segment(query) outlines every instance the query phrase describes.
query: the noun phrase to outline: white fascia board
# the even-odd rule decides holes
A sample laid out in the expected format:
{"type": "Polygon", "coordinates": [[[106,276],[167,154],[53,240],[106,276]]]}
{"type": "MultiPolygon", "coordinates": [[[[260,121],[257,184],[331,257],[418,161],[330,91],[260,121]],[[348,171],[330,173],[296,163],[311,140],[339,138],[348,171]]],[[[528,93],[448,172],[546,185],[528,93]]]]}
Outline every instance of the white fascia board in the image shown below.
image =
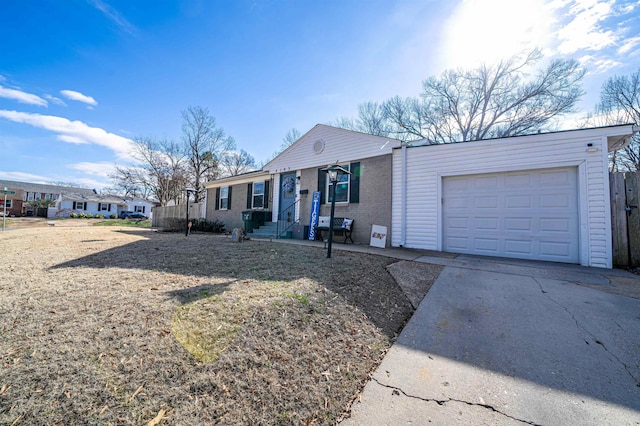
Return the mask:
{"type": "Polygon", "coordinates": [[[219,179],[205,183],[204,186],[207,190],[208,189],[226,186],[230,186],[245,183],[251,183],[263,179],[268,178],[270,175],[268,171],[260,171],[253,173],[219,179]]]}

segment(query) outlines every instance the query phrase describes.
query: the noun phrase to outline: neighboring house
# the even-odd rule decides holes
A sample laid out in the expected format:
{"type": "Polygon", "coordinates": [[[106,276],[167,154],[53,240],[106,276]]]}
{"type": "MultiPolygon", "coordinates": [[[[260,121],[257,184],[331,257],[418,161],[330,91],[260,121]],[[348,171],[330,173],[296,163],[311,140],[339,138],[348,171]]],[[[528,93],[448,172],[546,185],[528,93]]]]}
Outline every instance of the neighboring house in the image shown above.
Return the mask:
{"type": "Polygon", "coordinates": [[[372,225],[382,225],[391,230],[391,220],[392,148],[400,146],[400,141],[318,124],[260,170],[232,177],[220,179],[207,183],[207,200],[206,217],[223,221],[227,230],[244,225],[242,211],[253,210],[264,212],[268,222],[277,222],[279,215],[281,222],[298,223],[303,226],[309,226],[312,195],[316,190],[321,193],[320,215],[330,216],[330,202],[326,195],[330,187],[326,173],[320,170],[337,163],[352,173],[337,185],[335,216],[354,218],[353,239],[356,243],[369,244],[372,225]]]}
{"type": "Polygon", "coordinates": [[[108,218],[113,214],[117,216],[123,211],[127,210],[127,201],[121,197],[108,195],[86,194],[72,192],[70,193],[62,193],[54,208],[58,210],[55,214],[56,217],[69,217],[72,213],[81,214],[79,213],[90,214],[93,216],[101,214],[108,218]]]}
{"type": "Polygon", "coordinates": [[[612,268],[612,245],[608,161],[608,152],[627,145],[634,130],[631,124],[453,144],[396,148],[393,153],[393,209],[392,246],[462,253],[561,262],[608,268],[612,268]]]}
{"type": "Polygon", "coordinates": [[[127,206],[125,210],[130,211],[142,213],[150,219],[152,218],[152,208],[156,206],[156,203],[143,199],[139,198],[125,198],[126,204],[127,206]]]}
{"type": "MultiPolygon", "coordinates": [[[[11,191],[15,191],[16,195],[7,195],[7,213],[13,216],[34,215],[35,213],[34,209],[27,206],[28,201],[43,199],[57,201],[63,192],[76,192],[82,194],[94,194],[93,190],[89,189],[43,184],[4,180],[0,180],[0,189],[6,187],[11,191]]],[[[0,197],[3,202],[5,197],[0,197]]],[[[0,202],[0,208],[4,207],[0,202]]]]}

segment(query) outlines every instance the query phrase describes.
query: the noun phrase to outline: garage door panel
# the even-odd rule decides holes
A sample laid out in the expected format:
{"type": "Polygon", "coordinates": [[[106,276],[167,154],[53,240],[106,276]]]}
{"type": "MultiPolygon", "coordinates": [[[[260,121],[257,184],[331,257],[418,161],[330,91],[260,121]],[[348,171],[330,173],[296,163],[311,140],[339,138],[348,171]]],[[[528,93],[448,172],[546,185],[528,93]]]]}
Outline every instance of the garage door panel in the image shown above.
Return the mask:
{"type": "Polygon", "coordinates": [[[532,195],[505,195],[505,208],[531,208],[532,204],[532,195]]]}
{"type": "Polygon", "coordinates": [[[505,242],[505,255],[533,255],[532,246],[533,245],[531,241],[518,240],[514,240],[507,239],[505,242]]]}
{"type": "Polygon", "coordinates": [[[579,263],[579,238],[577,168],[565,168],[471,175],[443,179],[443,250],[453,252],[579,263]]]}
{"type": "Polygon", "coordinates": [[[515,218],[511,217],[505,219],[505,231],[533,231],[532,221],[533,222],[532,218],[515,218]]]}

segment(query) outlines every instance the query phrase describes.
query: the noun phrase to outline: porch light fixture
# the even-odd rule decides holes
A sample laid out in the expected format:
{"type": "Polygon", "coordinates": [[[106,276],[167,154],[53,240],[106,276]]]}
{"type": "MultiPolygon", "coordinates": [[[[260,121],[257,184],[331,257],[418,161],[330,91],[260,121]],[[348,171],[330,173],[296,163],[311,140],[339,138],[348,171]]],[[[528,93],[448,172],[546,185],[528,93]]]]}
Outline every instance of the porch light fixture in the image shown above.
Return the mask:
{"type": "Polygon", "coordinates": [[[196,193],[196,190],[192,188],[185,188],[181,190],[186,193],[187,198],[186,203],[186,219],[185,232],[185,236],[188,236],[190,231],[189,224],[189,197],[191,192],[196,193]]]}
{"type": "Polygon", "coordinates": [[[338,183],[343,175],[347,174],[351,174],[349,171],[343,168],[338,165],[334,165],[320,170],[327,172],[329,180],[332,184],[331,195],[331,209],[329,227],[329,231],[327,251],[327,258],[331,258],[332,245],[333,233],[333,224],[335,209],[336,188],[338,183]]]}

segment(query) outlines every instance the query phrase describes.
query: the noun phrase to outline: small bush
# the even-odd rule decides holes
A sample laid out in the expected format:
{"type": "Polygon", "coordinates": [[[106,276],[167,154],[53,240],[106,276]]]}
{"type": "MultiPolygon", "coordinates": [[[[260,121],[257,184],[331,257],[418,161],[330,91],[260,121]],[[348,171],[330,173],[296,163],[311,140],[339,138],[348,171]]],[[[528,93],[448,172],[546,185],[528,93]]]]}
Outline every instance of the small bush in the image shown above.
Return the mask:
{"type": "Polygon", "coordinates": [[[80,218],[85,218],[86,216],[86,214],[82,212],[77,216],[80,218]]]}
{"type": "Polygon", "coordinates": [[[96,217],[95,218],[101,219],[105,219],[107,217],[103,214],[98,214],[94,216],[96,217]]]}
{"type": "MultiPolygon", "coordinates": [[[[202,232],[221,233],[225,230],[223,222],[216,220],[210,221],[203,219],[191,219],[192,225],[191,232],[202,232]]],[[[161,221],[160,225],[164,230],[174,232],[184,232],[186,228],[185,218],[168,218],[161,221]]]]}
{"type": "Polygon", "coordinates": [[[75,213],[71,213],[70,216],[72,218],[78,218],[78,214],[74,212],[75,213]]]}
{"type": "Polygon", "coordinates": [[[117,219],[117,215],[115,214],[110,214],[109,217],[111,219],[117,219]]]}
{"type": "Polygon", "coordinates": [[[83,217],[88,218],[93,218],[93,215],[89,213],[88,213],[83,217]]]}

